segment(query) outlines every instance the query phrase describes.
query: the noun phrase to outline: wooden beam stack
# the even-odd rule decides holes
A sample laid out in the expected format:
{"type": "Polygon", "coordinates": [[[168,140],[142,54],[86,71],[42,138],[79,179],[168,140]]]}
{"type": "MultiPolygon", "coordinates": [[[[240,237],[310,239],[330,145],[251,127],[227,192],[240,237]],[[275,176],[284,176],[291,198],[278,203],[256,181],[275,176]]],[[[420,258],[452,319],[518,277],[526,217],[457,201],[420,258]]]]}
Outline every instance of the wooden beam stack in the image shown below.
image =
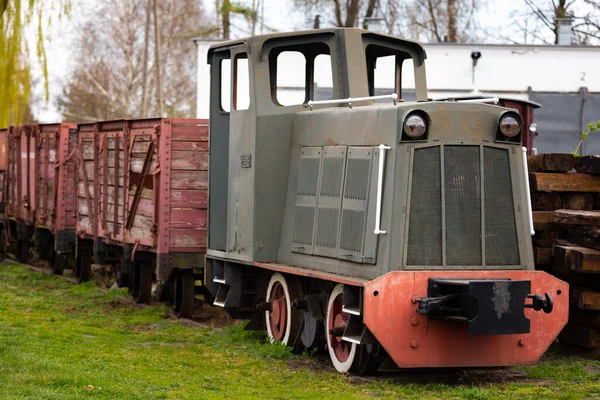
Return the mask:
{"type": "Polygon", "coordinates": [[[600,156],[573,157],[569,154],[541,154],[529,157],[528,162],[535,234],[532,238],[536,268],[549,272],[570,284],[570,299],[571,305],[569,323],[559,337],[561,342],[591,349],[600,349],[600,156]]]}

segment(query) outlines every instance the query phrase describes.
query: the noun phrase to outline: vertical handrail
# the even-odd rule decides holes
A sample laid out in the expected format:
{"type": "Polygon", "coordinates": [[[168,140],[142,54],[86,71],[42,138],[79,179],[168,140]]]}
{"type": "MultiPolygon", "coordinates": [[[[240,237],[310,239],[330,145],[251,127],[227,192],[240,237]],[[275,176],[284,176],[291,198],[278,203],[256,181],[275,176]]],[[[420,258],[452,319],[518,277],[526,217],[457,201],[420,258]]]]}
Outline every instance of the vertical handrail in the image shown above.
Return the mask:
{"type": "Polygon", "coordinates": [[[528,217],[530,230],[530,234],[533,236],[535,233],[533,219],[532,211],[531,196],[529,180],[528,168],[527,159],[527,148],[522,146],[522,153],[524,168],[524,177],[527,191],[526,195],[528,211],[528,217]]]}
{"type": "Polygon", "coordinates": [[[377,185],[377,195],[376,212],[376,216],[374,234],[377,235],[386,233],[387,232],[380,229],[381,217],[382,195],[383,182],[383,178],[385,158],[385,151],[392,148],[381,143],[378,147],[380,151],[379,158],[378,180],[377,185]]]}

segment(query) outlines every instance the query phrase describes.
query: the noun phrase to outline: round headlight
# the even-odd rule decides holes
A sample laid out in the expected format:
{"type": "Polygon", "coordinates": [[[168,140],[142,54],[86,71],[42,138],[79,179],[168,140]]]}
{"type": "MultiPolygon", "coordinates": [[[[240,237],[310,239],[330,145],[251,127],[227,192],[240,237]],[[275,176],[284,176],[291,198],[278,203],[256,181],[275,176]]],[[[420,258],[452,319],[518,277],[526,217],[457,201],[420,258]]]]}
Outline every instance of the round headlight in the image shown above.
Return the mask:
{"type": "Polygon", "coordinates": [[[406,134],[413,138],[416,138],[421,136],[426,132],[427,128],[427,124],[425,120],[422,116],[417,114],[413,114],[406,119],[404,125],[404,130],[406,134]]]}
{"type": "Polygon", "coordinates": [[[499,128],[502,133],[503,134],[508,137],[513,137],[517,135],[521,130],[521,124],[518,118],[511,115],[509,115],[502,118],[500,122],[499,128]]]}

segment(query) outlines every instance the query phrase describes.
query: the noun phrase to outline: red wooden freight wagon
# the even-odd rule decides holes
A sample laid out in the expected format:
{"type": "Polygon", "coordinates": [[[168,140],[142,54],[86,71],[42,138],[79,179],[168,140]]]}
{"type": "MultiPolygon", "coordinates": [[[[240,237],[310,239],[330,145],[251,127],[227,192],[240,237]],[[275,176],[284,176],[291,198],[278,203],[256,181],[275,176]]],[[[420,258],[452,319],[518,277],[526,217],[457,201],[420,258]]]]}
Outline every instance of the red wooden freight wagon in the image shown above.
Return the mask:
{"type": "Polygon", "coordinates": [[[7,172],[7,165],[8,145],[7,141],[8,137],[8,129],[0,129],[0,259],[4,259],[6,252],[6,247],[8,240],[7,233],[7,229],[5,217],[5,212],[7,172]]]}
{"type": "Polygon", "coordinates": [[[7,216],[10,221],[12,235],[17,239],[17,254],[20,261],[26,262],[32,237],[35,236],[40,258],[51,262],[55,268],[55,272],[62,272],[65,256],[73,252],[75,235],[75,162],[71,158],[76,147],[77,139],[76,124],[28,124],[9,128],[8,146],[7,216]]]}
{"type": "Polygon", "coordinates": [[[146,302],[150,300],[153,272],[163,288],[172,289],[177,309],[184,314],[192,311],[195,290],[193,268],[202,268],[206,246],[208,163],[208,121],[193,119],[140,119],[97,122],[92,129],[89,124],[80,125],[79,150],[80,161],[78,189],[78,235],[84,248],[89,249],[92,244],[83,240],[92,240],[94,257],[98,263],[120,264],[118,275],[120,284],[129,286],[137,301],[146,302]]]}

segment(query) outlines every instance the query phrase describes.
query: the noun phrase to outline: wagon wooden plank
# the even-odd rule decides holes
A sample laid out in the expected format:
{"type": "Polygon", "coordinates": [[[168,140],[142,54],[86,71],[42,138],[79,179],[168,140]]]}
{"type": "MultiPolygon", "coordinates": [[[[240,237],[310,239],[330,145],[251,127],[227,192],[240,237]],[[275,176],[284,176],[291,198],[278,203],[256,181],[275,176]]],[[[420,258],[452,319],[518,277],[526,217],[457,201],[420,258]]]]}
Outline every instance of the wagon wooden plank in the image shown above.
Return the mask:
{"type": "Polygon", "coordinates": [[[531,190],[536,191],[578,192],[600,192],[600,176],[574,173],[530,173],[529,176],[531,190]]]}
{"type": "Polygon", "coordinates": [[[171,144],[171,149],[174,151],[204,151],[208,150],[208,141],[176,141],[171,144]]]}
{"type": "Polygon", "coordinates": [[[208,189],[208,171],[172,171],[171,176],[171,189],[208,189]]]}
{"type": "Polygon", "coordinates": [[[550,153],[548,154],[541,154],[528,157],[528,169],[532,172],[566,172],[572,170],[574,166],[574,157],[570,154],[562,154],[550,153]]]}
{"type": "MultiPolygon", "coordinates": [[[[78,191],[77,193],[80,198],[85,198],[86,194],[84,182],[80,180],[79,182],[78,180],[78,191]]],[[[95,195],[94,194],[94,185],[92,184],[88,184],[88,188],[91,196],[95,195]]]]}
{"type": "Polygon", "coordinates": [[[207,229],[171,229],[170,231],[169,244],[170,248],[180,248],[184,247],[189,248],[205,248],[207,241],[207,229]]]}
{"type": "MultiPolygon", "coordinates": [[[[132,158],[130,161],[130,171],[136,173],[141,173],[143,168],[144,163],[144,159],[142,158],[132,158]]],[[[148,175],[151,175],[152,171],[154,171],[156,164],[156,156],[153,156],[153,158],[150,164],[149,170],[150,174],[148,175]]]]}
{"type": "MultiPolygon", "coordinates": [[[[142,199],[143,198],[151,200],[154,198],[154,193],[153,189],[143,188],[140,195],[142,199]]],[[[133,199],[132,198],[135,194],[137,186],[136,185],[132,185],[131,189],[129,190],[130,202],[130,204],[133,199]]]]}
{"type": "Polygon", "coordinates": [[[201,131],[190,129],[187,131],[181,131],[177,132],[173,131],[172,134],[171,139],[173,142],[180,141],[208,141],[208,131],[201,131]]]}
{"type": "MultiPolygon", "coordinates": [[[[140,200],[137,207],[136,214],[137,215],[141,215],[152,218],[154,214],[154,204],[152,199],[140,198],[140,200]]],[[[128,205],[128,209],[130,208],[133,200],[131,196],[129,198],[128,205]]]]}
{"type": "Polygon", "coordinates": [[[208,192],[205,190],[171,190],[171,208],[206,208],[208,199],[208,192]]]}
{"type": "Polygon", "coordinates": [[[133,144],[131,151],[132,156],[134,155],[141,154],[143,158],[147,152],[150,142],[151,141],[144,141],[136,140],[133,144]]]}
{"type": "Polygon", "coordinates": [[[172,209],[170,212],[170,227],[173,229],[186,228],[190,229],[207,228],[207,210],[189,209],[184,210],[176,209],[172,209]]]}
{"type": "Polygon", "coordinates": [[[171,164],[172,170],[208,170],[209,161],[207,152],[198,152],[176,151],[172,151],[171,164]]]}
{"type": "Polygon", "coordinates": [[[133,220],[133,223],[132,228],[137,228],[146,229],[150,230],[153,226],[153,222],[151,217],[143,216],[145,215],[136,214],[133,220]]]}
{"type": "Polygon", "coordinates": [[[92,227],[92,225],[90,219],[87,215],[80,215],[78,218],[78,226],[84,229],[91,229],[92,227]]]}
{"type": "Polygon", "coordinates": [[[88,215],[90,214],[88,206],[86,202],[79,202],[78,205],[78,212],[79,214],[88,215]]]}
{"type": "Polygon", "coordinates": [[[588,155],[590,156],[577,157],[575,160],[575,167],[576,171],[580,173],[595,174],[600,174],[600,156],[594,155],[588,155]]]}
{"type": "Polygon", "coordinates": [[[142,228],[134,226],[133,225],[129,231],[129,237],[133,239],[148,239],[153,237],[153,235],[150,229],[148,228],[142,228]]]}

